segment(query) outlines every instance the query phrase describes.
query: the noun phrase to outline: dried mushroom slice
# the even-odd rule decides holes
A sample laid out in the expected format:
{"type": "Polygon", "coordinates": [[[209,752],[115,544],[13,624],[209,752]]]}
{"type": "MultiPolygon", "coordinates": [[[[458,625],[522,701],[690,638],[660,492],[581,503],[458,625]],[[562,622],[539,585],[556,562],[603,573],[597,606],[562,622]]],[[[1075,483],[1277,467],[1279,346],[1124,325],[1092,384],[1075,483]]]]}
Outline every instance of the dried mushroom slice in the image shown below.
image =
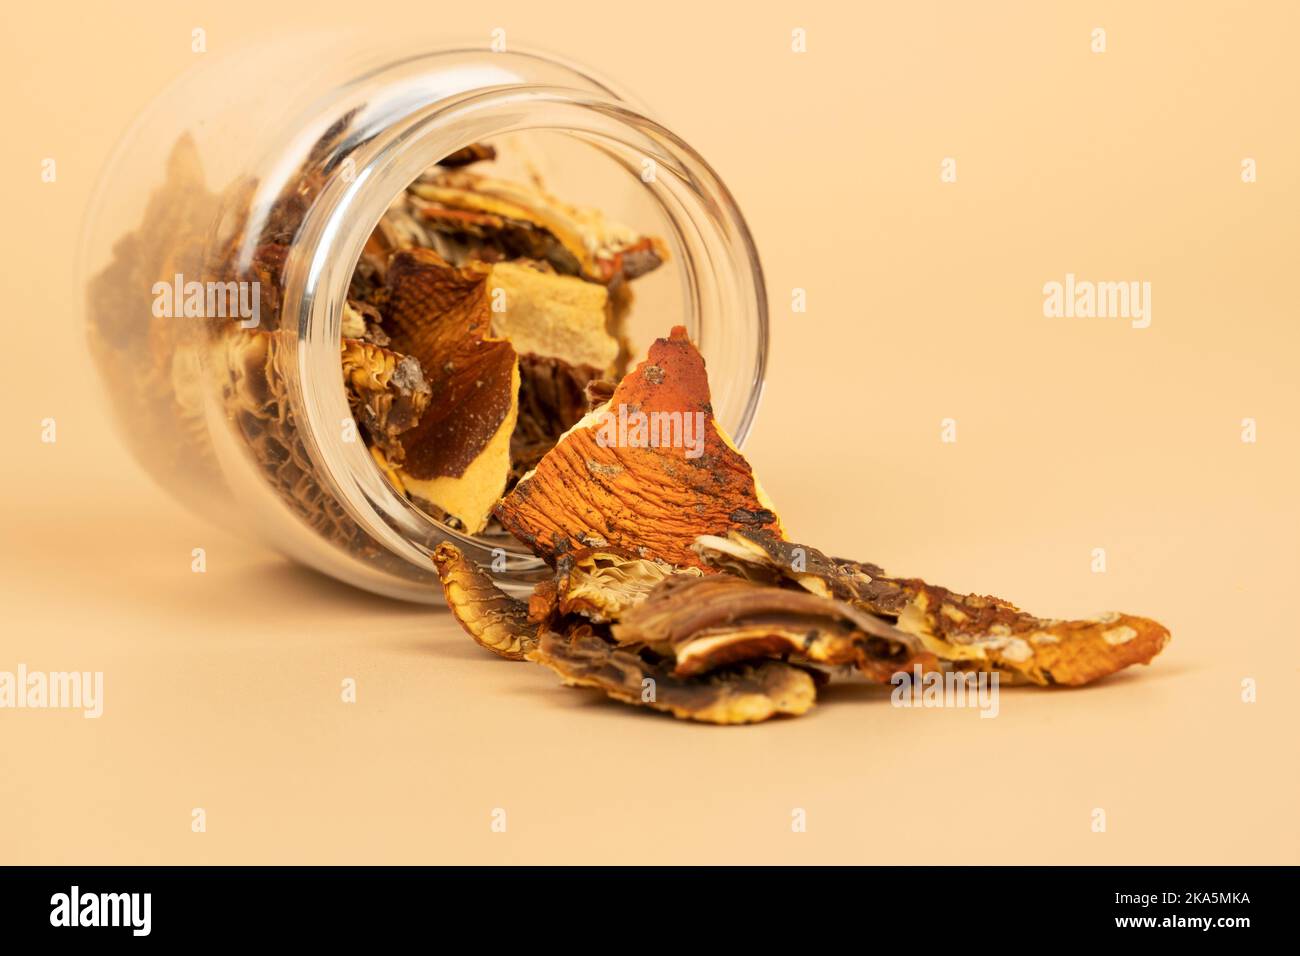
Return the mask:
{"type": "Polygon", "coordinates": [[[570,276],[545,271],[524,262],[500,262],[491,267],[489,282],[493,298],[492,328],[494,335],[508,339],[519,354],[530,354],[558,359],[571,366],[592,368],[597,374],[608,374],[619,353],[619,343],[608,332],[609,295],[605,287],[570,276]]]}
{"type": "Polygon", "coordinates": [[[755,480],[749,465],[713,421],[704,362],[681,326],[651,347],[648,359],[622,381],[607,404],[585,416],[494,510],[503,527],[552,564],[562,552],[589,547],[612,547],[677,566],[704,566],[690,545],[700,534],[722,534],[734,529],[780,533],[780,523],[755,480]]]}
{"type": "Polygon", "coordinates": [[[619,342],[608,333],[609,295],[605,287],[570,276],[559,275],[533,262],[505,262],[492,265],[489,280],[493,304],[493,334],[509,340],[520,357],[519,417],[511,441],[512,475],[516,479],[529,471],[586,412],[585,386],[612,370],[619,353],[619,342]]]}
{"type": "Polygon", "coordinates": [[[999,599],[986,596],[960,594],[916,580],[903,580],[898,583],[912,598],[897,620],[899,628],[921,637],[936,654],[962,667],[993,668],[1019,675],[1037,684],[1083,685],[1134,664],[1148,664],[1169,643],[1169,629],[1150,619],[1112,612],[1090,620],[1063,621],[1036,618],[999,599]]]}
{"type": "Polygon", "coordinates": [[[1169,629],[1149,619],[1114,612],[1091,620],[1066,621],[1037,618],[1000,599],[982,595],[965,595],[915,579],[891,578],[876,565],[828,557],[816,549],[779,540],[769,535],[738,532],[724,537],[699,538],[697,549],[709,564],[752,575],[780,574],[813,593],[833,596],[870,612],[895,619],[899,629],[920,638],[936,656],[961,668],[996,669],[1038,684],[1082,685],[1137,663],[1147,664],[1168,644],[1169,629]]]}
{"type": "Polygon", "coordinates": [[[699,578],[703,572],[698,568],[678,568],[662,562],[611,549],[588,549],[563,555],[559,560],[556,584],[558,610],[564,614],[578,614],[598,622],[615,621],[641,602],[662,582],[675,575],[699,578]]]}
{"type": "Polygon", "coordinates": [[[816,701],[816,685],[810,673],[785,662],[767,660],[722,670],[697,678],[684,678],[673,675],[670,663],[653,661],[641,653],[615,647],[584,626],[565,636],[549,630],[541,635],[538,647],[528,657],[556,672],[568,686],[597,688],[615,700],[668,712],[678,718],[717,724],[743,724],[759,722],[779,714],[797,716],[808,712],[816,701]]]}
{"type": "Polygon", "coordinates": [[[496,159],[496,151],[492,145],[483,143],[473,143],[450,154],[439,161],[437,165],[448,168],[461,167],[480,162],[496,159]]]}
{"type": "Polygon", "coordinates": [[[416,426],[429,401],[430,391],[419,364],[415,359],[364,341],[345,338],[341,344],[341,359],[348,400],[354,416],[365,429],[374,446],[382,450],[390,462],[400,463],[405,452],[398,437],[416,426]]]}
{"type": "Polygon", "coordinates": [[[349,300],[344,305],[341,325],[343,338],[360,340],[377,346],[386,347],[391,344],[391,340],[382,328],[382,315],[376,307],[364,302],[349,300]]]}
{"type": "Polygon", "coordinates": [[[516,424],[519,369],[515,351],[508,341],[491,336],[487,276],[483,270],[454,268],[430,250],[416,249],[396,253],[389,264],[383,316],[395,350],[415,357],[424,369],[431,391],[428,407],[417,426],[402,436],[405,457],[400,469],[404,488],[413,496],[429,502],[458,520],[469,534],[483,529],[493,506],[504,491],[510,468],[510,440],[516,424]]]}
{"type": "Polygon", "coordinates": [[[551,263],[558,271],[604,284],[633,279],[656,268],[668,258],[666,246],[657,238],[641,236],[630,228],[608,220],[598,211],[568,205],[531,186],[482,176],[462,170],[447,170],[430,175],[411,186],[416,214],[433,230],[456,238],[466,246],[467,254],[484,261],[521,258],[541,259],[551,263]]]}
{"type": "Polygon", "coordinates": [[[924,671],[938,667],[934,657],[924,649],[921,641],[875,616],[843,602],[794,589],[768,586],[725,574],[692,578],[675,576],[658,585],[643,601],[627,611],[612,628],[615,641],[670,648],[677,662],[674,671],[679,677],[698,674],[739,661],[790,655],[818,664],[855,666],[874,681],[888,682],[895,672],[921,666],[924,671]]]}
{"type": "Polygon", "coordinates": [[[529,622],[527,604],[510,597],[496,587],[490,576],[452,544],[444,542],[435,549],[432,559],[437,569],[448,608],[465,631],[481,646],[506,659],[523,660],[537,645],[537,626],[529,622]]]}

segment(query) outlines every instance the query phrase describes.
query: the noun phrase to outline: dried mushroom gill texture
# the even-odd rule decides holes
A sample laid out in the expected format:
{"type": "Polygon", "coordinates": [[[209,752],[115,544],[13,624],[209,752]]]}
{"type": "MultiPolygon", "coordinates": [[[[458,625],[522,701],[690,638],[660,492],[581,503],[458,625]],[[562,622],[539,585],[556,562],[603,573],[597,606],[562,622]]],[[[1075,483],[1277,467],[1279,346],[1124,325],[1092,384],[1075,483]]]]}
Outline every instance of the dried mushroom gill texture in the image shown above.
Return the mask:
{"type": "Polygon", "coordinates": [[[314,466],[297,430],[287,396],[280,333],[232,329],[219,337],[212,346],[213,368],[231,425],[241,437],[269,483],[291,510],[318,534],[356,553],[373,553],[376,547],[333,497],[318,485],[314,466]]]}
{"type": "Polygon", "coordinates": [[[405,491],[456,518],[467,532],[481,531],[505,488],[510,468],[510,443],[518,412],[519,368],[515,350],[509,342],[492,334],[487,271],[480,268],[452,266],[431,250],[415,249],[396,253],[389,262],[383,308],[384,324],[395,349],[418,360],[431,391],[428,405],[416,426],[400,436],[405,455],[397,470],[405,491]]]}
{"type": "Polygon", "coordinates": [[[345,338],[341,345],[343,373],[350,407],[354,416],[364,427],[374,446],[382,449],[390,463],[401,464],[405,453],[399,437],[417,425],[429,401],[431,392],[418,362],[411,356],[401,355],[383,347],[360,339],[345,338]]]}
{"type": "Polygon", "coordinates": [[[648,358],[619,383],[608,403],[589,413],[522,479],[494,511],[502,526],[552,564],[566,551],[609,547],[676,566],[704,566],[691,545],[697,536],[740,529],[781,534],[779,521],[755,480],[749,465],[713,421],[705,363],[680,326],[651,346],[648,358]]]}
{"type": "Polygon", "coordinates": [[[1039,684],[1083,685],[1131,665],[1148,663],[1164,648],[1170,637],[1168,629],[1153,620],[1115,612],[1089,620],[1068,621],[1037,618],[1000,599],[991,596],[965,595],[915,579],[890,577],[877,565],[832,558],[813,548],[780,540],[772,536],[742,531],[700,538],[695,547],[710,565],[758,580],[788,579],[816,595],[830,597],[894,621],[899,630],[919,638],[929,652],[959,668],[993,669],[1039,684]]]}
{"type": "Polygon", "coordinates": [[[596,622],[616,621],[642,601],[664,581],[677,576],[699,578],[703,572],[698,568],[677,568],[666,563],[607,548],[594,548],[564,554],[557,560],[557,576],[549,586],[554,589],[556,611],[562,614],[578,614],[596,622]]]}
{"type": "Polygon", "coordinates": [[[592,631],[589,626],[580,626],[566,635],[549,630],[542,634],[537,648],[528,657],[556,672],[568,686],[597,688],[613,699],[673,714],[677,718],[717,724],[743,724],[759,722],[777,715],[799,716],[811,709],[817,699],[814,678],[804,670],[786,662],[766,660],[724,668],[699,677],[684,678],[674,674],[671,660],[655,660],[647,653],[616,647],[592,631]]]}
{"type": "Polygon", "coordinates": [[[885,683],[898,671],[920,666],[925,670],[938,669],[938,664],[919,639],[846,602],[796,589],[766,585],[729,575],[711,575],[694,578],[675,576],[656,586],[642,602],[628,609],[612,628],[617,643],[647,645],[674,657],[676,676],[691,676],[739,661],[792,656],[804,662],[828,665],[852,665],[874,681],[885,683]]]}
{"type": "Polygon", "coordinates": [[[527,653],[537,646],[538,626],[529,622],[528,605],[507,595],[495,586],[490,576],[452,544],[444,542],[435,549],[432,558],[437,570],[448,608],[465,631],[481,646],[506,659],[523,661],[527,653]]]}

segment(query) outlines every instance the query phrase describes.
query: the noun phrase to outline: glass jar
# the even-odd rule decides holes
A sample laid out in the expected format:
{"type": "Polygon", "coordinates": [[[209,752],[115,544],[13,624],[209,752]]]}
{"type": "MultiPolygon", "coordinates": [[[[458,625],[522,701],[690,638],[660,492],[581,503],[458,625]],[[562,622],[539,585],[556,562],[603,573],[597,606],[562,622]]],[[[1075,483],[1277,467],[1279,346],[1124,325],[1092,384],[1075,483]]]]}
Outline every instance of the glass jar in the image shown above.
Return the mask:
{"type": "Polygon", "coordinates": [[[443,540],[453,539],[512,593],[521,593],[543,572],[540,562],[511,540],[465,536],[396,492],[362,442],[348,436],[349,411],[340,361],[343,310],[354,268],[367,240],[392,201],[429,166],[474,142],[511,143],[505,154],[526,157],[525,174],[541,170],[550,194],[604,211],[668,243],[670,261],[639,282],[630,332],[640,350],[677,323],[685,326],[709,365],[716,421],[739,444],[750,427],[762,386],[768,333],[765,293],[757,252],[743,219],[722,181],[694,150],[612,86],[551,56],[483,49],[453,49],[407,55],[349,40],[321,37],[246,49],[205,60],[153,103],[128,131],[104,172],[83,233],[78,272],[86,287],[89,340],[119,429],[136,458],[165,489],[213,521],[249,530],[291,558],[343,581],[382,594],[425,602],[441,600],[429,554],[443,540]],[[257,280],[256,243],[277,230],[287,250],[277,281],[255,287],[261,334],[231,346],[230,320],[184,316],[181,300],[189,280],[257,280]],[[173,281],[177,293],[170,310],[158,306],[173,281]]]}

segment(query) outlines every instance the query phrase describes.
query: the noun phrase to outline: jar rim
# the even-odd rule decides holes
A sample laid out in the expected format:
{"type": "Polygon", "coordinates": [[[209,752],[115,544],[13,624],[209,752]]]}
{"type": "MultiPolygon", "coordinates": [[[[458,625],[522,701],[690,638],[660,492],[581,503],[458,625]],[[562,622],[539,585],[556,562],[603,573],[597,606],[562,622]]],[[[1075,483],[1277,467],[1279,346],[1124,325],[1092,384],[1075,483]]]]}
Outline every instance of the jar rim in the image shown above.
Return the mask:
{"type": "Polygon", "coordinates": [[[703,350],[708,345],[748,350],[745,395],[718,415],[737,446],[746,439],[761,397],[768,341],[766,290],[756,246],[733,197],[707,162],[683,140],[612,93],[524,83],[474,90],[427,103],[400,116],[353,152],[350,176],[332,176],[308,211],[285,266],[282,327],[298,337],[296,373],[290,377],[290,398],[311,454],[341,504],[367,533],[398,555],[427,569],[429,553],[443,540],[453,540],[472,559],[492,569],[499,585],[516,594],[532,587],[544,564],[531,554],[462,533],[433,518],[393,488],[362,442],[347,440],[339,423],[350,416],[338,354],[343,310],[351,277],[366,239],[396,196],[438,159],[472,143],[516,132],[560,131],[596,146],[635,175],[641,158],[655,163],[656,179],[645,184],[674,230],[674,247],[687,279],[689,313],[682,322],[703,350]]]}

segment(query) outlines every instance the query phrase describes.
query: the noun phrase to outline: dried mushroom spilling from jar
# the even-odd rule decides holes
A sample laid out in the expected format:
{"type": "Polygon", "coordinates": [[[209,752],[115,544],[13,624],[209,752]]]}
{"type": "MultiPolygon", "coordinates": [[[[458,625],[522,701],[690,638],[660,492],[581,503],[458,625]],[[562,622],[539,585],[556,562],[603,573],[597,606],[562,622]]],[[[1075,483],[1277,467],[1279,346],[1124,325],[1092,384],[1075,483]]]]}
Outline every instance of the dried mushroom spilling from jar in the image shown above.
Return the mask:
{"type": "Polygon", "coordinates": [[[651,347],[649,355],[559,440],[495,507],[496,519],[554,569],[526,602],[506,596],[450,542],[440,545],[434,556],[451,613],[480,645],[507,659],[533,661],[553,670],[569,686],[599,689],[614,699],[702,722],[732,725],[806,713],[814,704],[818,685],[847,670],[875,683],[892,683],[898,675],[997,673],[999,679],[1042,685],[1082,685],[1136,663],[1149,663],[1169,640],[1169,630],[1149,619],[1116,613],[1078,622],[1037,618],[998,598],[962,594],[915,579],[891,577],[876,565],[829,557],[814,548],[791,542],[745,460],[712,418],[704,361],[680,327],[651,347]]]}

